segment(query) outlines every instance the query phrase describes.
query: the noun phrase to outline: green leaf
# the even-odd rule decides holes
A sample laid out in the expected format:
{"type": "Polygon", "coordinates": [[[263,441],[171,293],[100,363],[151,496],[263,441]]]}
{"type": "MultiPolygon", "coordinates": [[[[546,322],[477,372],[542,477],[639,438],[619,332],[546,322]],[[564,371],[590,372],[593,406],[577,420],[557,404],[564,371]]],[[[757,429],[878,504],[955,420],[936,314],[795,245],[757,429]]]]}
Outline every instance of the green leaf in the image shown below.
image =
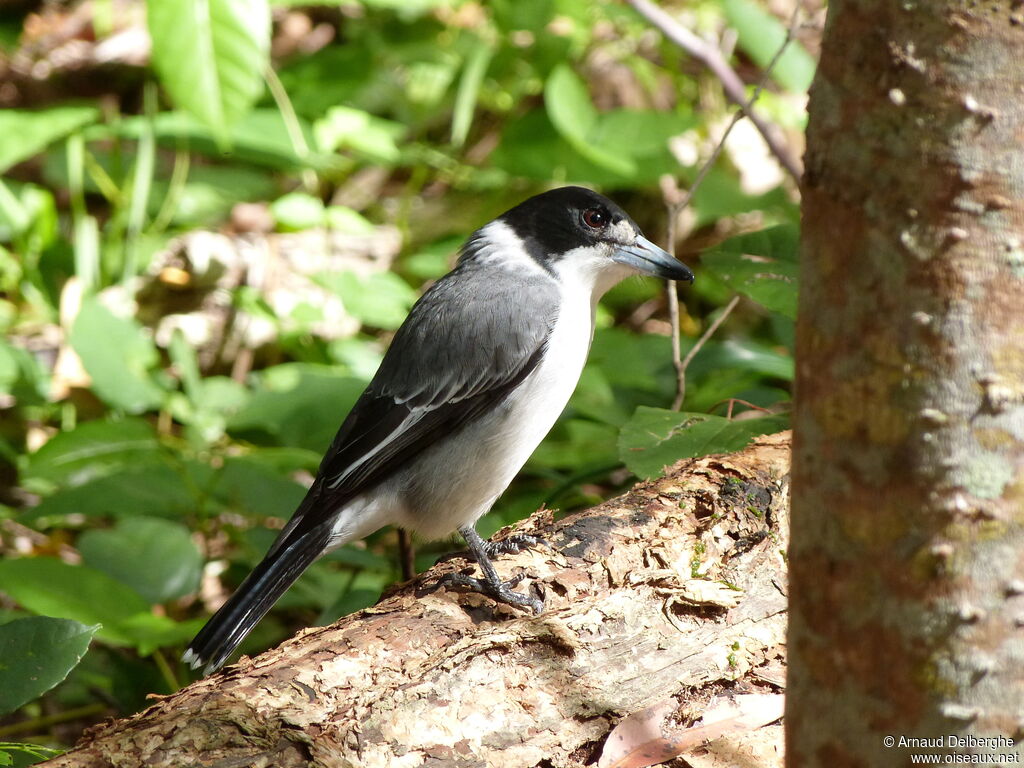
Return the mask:
{"type": "Polygon", "coordinates": [[[322,453],[330,443],[342,421],[366,386],[366,380],[358,379],[330,367],[296,363],[288,363],[266,369],[259,374],[255,391],[248,404],[229,420],[229,429],[234,432],[264,431],[283,445],[305,448],[322,453]]]}
{"type": "Polygon", "coordinates": [[[397,162],[400,157],[400,151],[396,142],[405,132],[404,125],[377,117],[365,111],[345,106],[335,106],[330,108],[322,118],[316,121],[313,128],[317,147],[323,152],[331,152],[342,149],[350,149],[372,161],[387,164],[397,162]]]}
{"type": "Polygon", "coordinates": [[[326,208],[325,215],[326,223],[329,228],[340,233],[362,236],[372,236],[376,231],[376,227],[358,212],[345,206],[331,205],[326,208]]]}
{"type": "Polygon", "coordinates": [[[769,309],[795,320],[797,307],[798,255],[799,232],[796,227],[784,225],[731,238],[703,254],[701,263],[734,290],[744,294],[769,309]]]}
{"type": "MultiPolygon", "coordinates": [[[[770,63],[786,40],[786,27],[759,4],[750,0],[723,0],[723,9],[730,25],[736,29],[739,45],[759,67],[765,68],[770,63]]],[[[798,41],[791,40],[771,71],[771,78],[788,90],[798,93],[804,93],[809,89],[816,67],[814,59],[798,41]]]]}
{"type": "Polygon", "coordinates": [[[447,4],[450,0],[360,0],[361,4],[371,8],[384,9],[396,12],[405,19],[414,19],[437,7],[447,4]]]}
{"type": "Polygon", "coordinates": [[[325,208],[322,201],[318,198],[302,192],[292,192],[277,199],[271,204],[270,209],[279,229],[283,231],[299,231],[323,226],[325,219],[325,208]]]}
{"type": "Polygon", "coordinates": [[[680,459],[735,451],[745,447],[755,436],[776,432],[787,428],[789,424],[788,416],[775,416],[738,420],[698,413],[679,412],[641,406],[619,434],[619,454],[621,459],[632,472],[640,477],[649,478],[661,475],[665,467],[673,464],[680,459]]]}
{"type": "Polygon", "coordinates": [[[168,352],[172,362],[181,381],[183,389],[190,400],[194,403],[199,399],[202,386],[202,381],[197,356],[195,350],[189,343],[180,328],[175,328],[170,341],[168,352]]]}
{"type": "Polygon", "coordinates": [[[9,242],[23,233],[28,227],[30,223],[30,216],[20,198],[0,179],[0,241],[9,242]]]}
{"type": "MultiPolygon", "coordinates": [[[[19,521],[26,523],[43,518],[59,518],[71,514],[89,516],[156,516],[179,517],[195,510],[200,503],[187,486],[181,474],[165,464],[148,461],[151,457],[144,454],[122,470],[90,480],[79,485],[63,489],[43,499],[38,505],[19,516],[19,521]]],[[[129,460],[138,454],[130,454],[129,460]]]]}
{"type": "Polygon", "coordinates": [[[442,239],[421,247],[416,251],[402,258],[399,270],[404,274],[408,274],[420,280],[436,279],[451,270],[454,259],[453,255],[459,251],[463,241],[463,237],[446,237],[442,239]]]}
{"type": "Polygon", "coordinates": [[[611,386],[635,389],[658,393],[671,391],[675,381],[675,376],[671,363],[671,342],[668,337],[654,334],[636,334],[620,328],[601,329],[595,333],[588,365],[598,368],[611,386]]]}
{"type": "Polygon", "coordinates": [[[44,616],[34,616],[15,620],[0,626],[0,714],[11,712],[41,695],[64,680],[85,654],[98,626],[87,626],[75,621],[44,616]]]}
{"type": "Polygon", "coordinates": [[[102,573],[86,566],[73,566],[54,558],[39,557],[0,561],[0,588],[10,597],[34,613],[71,619],[87,625],[101,624],[96,636],[116,644],[132,645],[136,641],[124,623],[135,615],[149,612],[149,606],[136,592],[102,573]]]}
{"type": "Polygon", "coordinates": [[[257,456],[227,458],[210,492],[218,502],[231,511],[258,518],[267,516],[286,517],[292,513],[305,495],[307,489],[290,477],[276,471],[257,456]]]}
{"type": "Polygon", "coordinates": [[[556,129],[549,113],[541,109],[534,109],[521,117],[507,120],[502,131],[502,141],[489,160],[493,165],[515,176],[535,179],[550,183],[551,179],[571,179],[599,186],[617,187],[656,183],[661,174],[680,172],[680,166],[668,147],[668,139],[693,127],[695,120],[692,115],[639,110],[616,110],[599,114],[590,134],[570,141],[561,129],[556,129]],[[616,158],[611,167],[606,161],[609,156],[616,158]],[[580,142],[585,140],[586,146],[581,151],[580,142]]]}
{"type": "Polygon", "coordinates": [[[156,454],[160,447],[154,429],[142,419],[128,418],[123,420],[93,421],[84,423],[71,430],[59,433],[28,458],[28,463],[23,478],[56,483],[81,483],[106,473],[110,468],[139,463],[156,454]]]}
{"type": "Polygon", "coordinates": [[[613,172],[631,177],[636,171],[636,164],[623,154],[616,154],[598,145],[593,138],[599,122],[599,114],[591,102],[589,93],[584,83],[567,64],[559,64],[552,72],[545,84],[544,96],[547,113],[553,125],[575,150],[592,162],[613,172]]]}
{"type": "Polygon", "coordinates": [[[127,637],[140,655],[147,656],[158,648],[183,644],[195,636],[205,623],[203,618],[178,623],[164,615],[157,615],[150,612],[139,612],[119,623],[119,631],[127,637]]]}
{"type": "Polygon", "coordinates": [[[132,413],[159,409],[167,393],[155,383],[149,371],[161,362],[154,343],[133,319],[116,317],[95,297],[84,301],[72,327],[70,341],[92,379],[92,390],[110,406],[132,413]]]}
{"type": "Polygon", "coordinates": [[[461,147],[465,142],[471,126],[475,107],[484,76],[493,54],[490,46],[486,41],[476,38],[473,44],[472,50],[465,62],[458,86],[453,110],[451,132],[451,141],[454,146],[461,147]]]}
{"type": "Polygon", "coordinates": [[[616,437],[619,429],[612,425],[581,419],[567,419],[556,426],[532,454],[529,461],[532,467],[544,467],[574,470],[590,465],[613,464],[616,460],[616,437]]]}
{"type": "MultiPolygon", "coordinates": [[[[0,242],[13,242],[17,249],[28,252],[20,254],[26,261],[31,261],[34,254],[53,244],[59,234],[56,203],[51,191],[33,184],[10,181],[9,185],[0,180],[0,242]]],[[[59,154],[58,149],[46,155],[59,154]]]]}
{"type": "MultiPolygon", "coordinates": [[[[268,108],[256,108],[239,119],[230,129],[231,159],[276,169],[291,170],[299,168],[335,169],[339,167],[338,159],[317,153],[310,153],[301,157],[297,154],[280,111],[268,108]]],[[[151,122],[157,143],[172,150],[187,141],[189,149],[221,160],[224,154],[212,130],[188,113],[180,110],[158,113],[151,122]]],[[[239,199],[266,199],[277,190],[273,180],[266,176],[255,191],[246,189],[242,176],[259,177],[258,170],[243,166],[217,167],[192,165],[188,179],[216,174],[220,176],[234,175],[242,189],[233,189],[233,196],[239,199]]],[[[146,117],[126,117],[113,126],[99,125],[85,130],[85,139],[92,141],[104,141],[116,137],[138,139],[146,129],[146,117]]],[[[298,125],[307,143],[312,146],[315,142],[309,121],[299,117],[298,125]]]]}
{"type": "Polygon", "coordinates": [[[65,750],[51,748],[28,742],[6,742],[0,741],[0,766],[16,766],[20,768],[63,755],[65,750]]]}
{"type": "Polygon", "coordinates": [[[385,329],[396,329],[401,325],[417,298],[417,292],[397,275],[391,272],[381,272],[363,276],[350,271],[321,273],[315,276],[315,281],[340,297],[347,312],[369,326],[385,329]]]}
{"type": "Polygon", "coordinates": [[[227,145],[230,127],[251,108],[262,91],[264,68],[268,66],[271,25],[269,4],[264,0],[147,0],[147,24],[152,42],[152,61],[163,85],[176,105],[189,112],[211,129],[221,144],[227,145]]]}
{"type": "Polygon", "coordinates": [[[792,381],[795,375],[793,358],[788,354],[750,339],[730,339],[722,342],[706,344],[695,357],[689,370],[698,377],[717,370],[726,369],[754,372],[763,376],[792,381]]]}
{"type": "Polygon", "coordinates": [[[113,529],[95,529],[86,531],[79,537],[77,545],[85,564],[98,570],[128,586],[152,604],[157,604],[192,593],[198,588],[202,566],[202,556],[191,540],[189,530],[180,524],[156,518],[133,517],[119,520],[113,529]]]}
{"type": "Polygon", "coordinates": [[[49,382],[45,370],[35,356],[23,349],[11,345],[0,337],[0,393],[11,395],[22,405],[41,403],[47,396],[49,389],[49,382]]]}
{"type": "Polygon", "coordinates": [[[51,143],[100,118],[99,108],[92,106],[60,106],[42,110],[26,110],[8,109],[0,110],[0,134],[5,138],[0,144],[0,173],[42,151],[51,143]]]}

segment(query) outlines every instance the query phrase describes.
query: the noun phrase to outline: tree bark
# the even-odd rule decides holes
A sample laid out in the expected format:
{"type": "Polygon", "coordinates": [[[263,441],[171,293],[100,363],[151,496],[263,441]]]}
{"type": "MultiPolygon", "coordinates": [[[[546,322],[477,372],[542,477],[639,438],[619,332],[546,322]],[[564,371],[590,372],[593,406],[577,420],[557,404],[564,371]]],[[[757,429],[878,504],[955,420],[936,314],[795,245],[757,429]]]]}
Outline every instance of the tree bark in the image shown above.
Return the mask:
{"type": "Polygon", "coordinates": [[[279,647],[191,685],[133,717],[92,728],[74,750],[46,764],[65,767],[298,766],[581,766],[596,759],[607,732],[623,716],[675,696],[681,717],[700,717],[700,704],[720,692],[778,683],[785,628],[786,580],[783,555],[788,536],[788,433],[761,438],[738,454],[682,461],[663,479],[638,485],[627,495],[556,522],[544,510],[516,528],[545,537],[555,548],[499,558],[501,574],[528,573],[521,588],[538,589],[546,599],[545,613],[531,618],[480,596],[433,588],[439,574],[473,567],[460,557],[444,562],[369,608],[324,628],[309,629],[279,647]]]}
{"type": "Polygon", "coordinates": [[[929,750],[953,762],[1021,763],[1024,705],[1024,384],[1024,10],[1019,2],[834,0],[830,3],[821,60],[811,95],[803,196],[803,244],[794,423],[791,666],[787,714],[787,753],[791,766],[903,766],[929,750]]]}

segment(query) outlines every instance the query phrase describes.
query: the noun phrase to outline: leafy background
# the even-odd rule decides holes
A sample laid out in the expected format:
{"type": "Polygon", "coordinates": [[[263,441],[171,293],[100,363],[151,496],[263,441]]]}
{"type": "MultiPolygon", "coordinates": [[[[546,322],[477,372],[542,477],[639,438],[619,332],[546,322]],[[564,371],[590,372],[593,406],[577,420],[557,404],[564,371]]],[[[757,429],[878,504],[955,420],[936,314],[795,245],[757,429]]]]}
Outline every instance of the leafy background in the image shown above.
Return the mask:
{"type": "MultiPolygon", "coordinates": [[[[0,474],[0,763],[29,764],[73,742],[90,722],[140,710],[149,693],[168,694],[194,677],[177,659],[207,616],[253,566],[301,497],[332,434],[378,364],[389,339],[424,286],[450,268],[459,244],[472,230],[525,197],[555,185],[579,182],[605,191],[631,212],[652,239],[664,240],[666,213],[658,182],[668,175],[687,188],[733,115],[716,80],[664,38],[628,5],[610,0],[368,0],[313,4],[256,0],[92,0],[9,3],[0,23],[0,474]]],[[[614,289],[601,304],[591,358],[565,415],[479,529],[485,536],[545,505],[566,511],[597,503],[682,457],[739,448],[753,435],[785,428],[790,385],[798,230],[798,192],[746,121],[740,122],[678,223],[677,253],[697,270],[696,284],[682,291],[682,354],[736,292],[745,298],[689,365],[683,413],[669,410],[676,386],[663,284],[636,278],[614,289]]],[[[324,623],[373,603],[401,574],[395,532],[386,529],[315,563],[242,646],[250,654],[278,642],[300,626],[324,623]]],[[[684,25],[724,49],[751,89],[785,40],[792,4],[746,0],[709,0],[667,6],[684,25]]],[[[822,9],[810,4],[757,106],[798,150],[822,9]]],[[[415,541],[414,566],[422,571],[459,543],[415,541]]]]}

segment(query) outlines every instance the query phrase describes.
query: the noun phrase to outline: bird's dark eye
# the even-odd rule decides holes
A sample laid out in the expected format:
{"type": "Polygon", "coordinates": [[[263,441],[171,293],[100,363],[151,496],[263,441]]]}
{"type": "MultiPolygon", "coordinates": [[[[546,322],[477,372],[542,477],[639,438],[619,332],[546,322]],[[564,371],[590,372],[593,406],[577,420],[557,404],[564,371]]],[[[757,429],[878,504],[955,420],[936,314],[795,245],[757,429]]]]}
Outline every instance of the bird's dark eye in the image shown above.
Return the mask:
{"type": "Polygon", "coordinates": [[[582,221],[589,227],[597,230],[602,229],[608,224],[609,218],[607,211],[599,209],[587,209],[582,214],[582,221]]]}

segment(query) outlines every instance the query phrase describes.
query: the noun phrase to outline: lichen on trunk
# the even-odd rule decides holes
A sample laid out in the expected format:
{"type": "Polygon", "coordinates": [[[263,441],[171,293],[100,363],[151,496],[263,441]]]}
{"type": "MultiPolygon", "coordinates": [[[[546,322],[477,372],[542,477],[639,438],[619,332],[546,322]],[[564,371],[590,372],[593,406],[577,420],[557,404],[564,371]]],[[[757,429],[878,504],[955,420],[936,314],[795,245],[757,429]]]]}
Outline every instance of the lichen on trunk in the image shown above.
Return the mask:
{"type": "Polygon", "coordinates": [[[1019,3],[837,1],[831,3],[819,70],[811,94],[803,200],[803,242],[794,429],[791,670],[788,722],[792,766],[903,765],[910,751],[886,747],[884,736],[999,735],[1019,740],[1024,709],[1023,647],[1020,630],[1024,573],[1021,503],[1024,484],[1024,196],[1024,28],[1019,3]]]}

